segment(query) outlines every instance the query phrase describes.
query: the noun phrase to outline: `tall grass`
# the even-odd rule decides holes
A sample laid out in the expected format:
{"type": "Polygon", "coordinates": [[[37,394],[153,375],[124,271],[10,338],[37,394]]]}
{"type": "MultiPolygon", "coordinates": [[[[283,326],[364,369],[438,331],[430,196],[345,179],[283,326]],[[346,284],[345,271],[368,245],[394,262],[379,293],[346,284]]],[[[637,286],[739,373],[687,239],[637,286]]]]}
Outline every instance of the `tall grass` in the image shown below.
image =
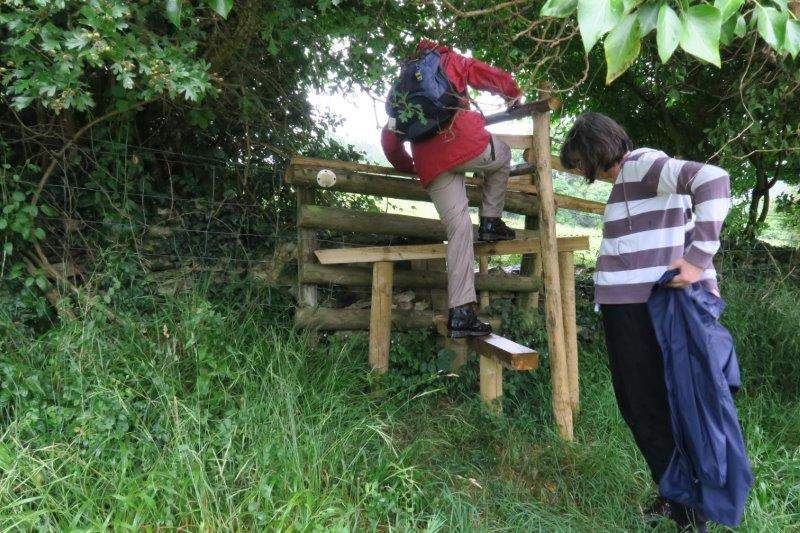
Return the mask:
{"type": "MultiPolygon", "coordinates": [[[[120,306],[118,323],[90,319],[37,332],[22,327],[0,312],[0,529],[144,529],[372,530],[590,531],[651,530],[640,522],[640,511],[654,494],[647,471],[618,413],[610,386],[602,340],[594,314],[582,312],[582,405],[574,444],[560,443],[551,428],[548,369],[509,376],[504,418],[486,414],[477,398],[473,360],[458,378],[418,371],[412,378],[382,380],[365,372],[365,337],[333,337],[313,349],[302,334],[291,330],[284,315],[269,314],[259,303],[259,293],[220,300],[198,291],[144,306],[120,306]]],[[[750,531],[788,531],[800,525],[800,423],[797,302],[800,290],[786,282],[770,282],[768,298],[748,277],[732,278],[723,286],[730,303],[725,320],[737,338],[745,383],[737,401],[757,479],[743,529],[750,531]]],[[[515,337],[543,348],[540,319],[507,310],[507,327],[515,337]]],[[[397,334],[393,347],[400,365],[409,339],[397,334]]],[[[436,349],[418,349],[420,357],[436,362],[436,349]]],[[[409,367],[396,374],[409,376],[409,367]]]]}

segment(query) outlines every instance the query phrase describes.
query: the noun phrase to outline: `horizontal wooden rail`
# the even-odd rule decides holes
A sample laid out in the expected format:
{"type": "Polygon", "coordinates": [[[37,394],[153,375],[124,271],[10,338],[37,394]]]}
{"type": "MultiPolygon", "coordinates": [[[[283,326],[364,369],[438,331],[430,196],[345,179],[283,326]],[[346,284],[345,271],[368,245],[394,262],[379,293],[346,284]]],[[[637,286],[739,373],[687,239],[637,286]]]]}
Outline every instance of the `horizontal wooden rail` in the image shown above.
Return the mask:
{"type": "MultiPolygon", "coordinates": [[[[295,327],[326,331],[350,331],[369,330],[370,324],[370,309],[338,309],[318,307],[314,308],[300,308],[295,311],[295,327]]],[[[411,311],[391,310],[391,330],[402,331],[435,327],[437,315],[431,310],[420,311],[411,311]]],[[[500,329],[500,319],[496,317],[482,317],[482,320],[487,320],[493,328],[500,329]]]]}
{"type": "MultiPolygon", "coordinates": [[[[446,240],[446,231],[440,220],[428,218],[389,213],[369,212],[348,209],[311,205],[303,205],[300,209],[298,226],[305,229],[321,229],[360,233],[370,233],[424,239],[434,242],[446,240]]],[[[518,238],[533,238],[537,236],[530,230],[516,229],[518,238]]],[[[477,234],[477,225],[472,226],[477,234]]]]}
{"type": "MultiPolygon", "coordinates": [[[[287,183],[305,187],[319,187],[316,181],[317,172],[322,169],[331,169],[337,176],[337,181],[330,189],[346,192],[420,201],[430,201],[428,194],[412,174],[400,172],[390,167],[295,156],[292,160],[286,175],[287,183]]],[[[536,214],[538,201],[536,187],[530,184],[524,185],[522,181],[531,182],[529,174],[510,181],[506,204],[506,211],[524,214],[536,214]]],[[[602,214],[605,204],[572,196],[555,194],[556,205],[560,208],[602,214]]],[[[471,206],[479,206],[482,200],[482,189],[483,179],[467,179],[467,194],[471,206]]],[[[553,156],[551,162],[553,169],[579,175],[575,171],[563,169],[557,156],[553,156]]],[[[525,135],[501,136],[502,137],[531,138],[525,135]]]]}
{"type": "MultiPolygon", "coordinates": [[[[370,309],[343,309],[321,308],[298,308],[295,314],[295,327],[329,331],[344,330],[368,330],[370,323],[370,309]]],[[[391,310],[391,325],[393,330],[405,330],[425,328],[431,327],[434,323],[435,316],[433,311],[407,311],[391,310]]]]}
{"type": "MultiPolygon", "coordinates": [[[[293,185],[303,187],[319,187],[316,180],[317,172],[322,169],[332,170],[336,175],[336,183],[329,190],[409,200],[430,201],[429,195],[416,179],[382,174],[374,174],[345,167],[339,161],[323,161],[315,166],[298,165],[294,158],[290,170],[286,175],[286,181],[293,185]]],[[[536,196],[526,193],[510,191],[506,196],[505,211],[523,214],[532,214],[536,212],[538,204],[536,196]]],[[[481,186],[467,185],[466,191],[470,206],[479,206],[482,202],[482,190],[481,186]]],[[[346,167],[353,167],[356,163],[346,163],[346,167]]],[[[385,168],[369,165],[363,165],[374,168],[385,168]]]]}
{"type": "MultiPolygon", "coordinates": [[[[299,273],[300,283],[326,285],[330,284],[357,287],[371,286],[372,280],[372,273],[370,269],[364,268],[333,265],[323,265],[308,263],[303,265],[299,273]]],[[[476,290],[483,291],[526,293],[540,290],[540,280],[536,278],[499,273],[489,274],[483,274],[477,273],[475,277],[476,290]]],[[[396,269],[394,273],[394,288],[429,289],[447,289],[447,276],[445,272],[400,270],[396,269]]]]}
{"type": "MultiPolygon", "coordinates": [[[[336,264],[366,262],[416,260],[421,259],[436,259],[445,257],[445,244],[423,244],[421,245],[382,246],[370,247],[318,250],[314,253],[321,264],[336,264]]],[[[536,253],[540,253],[540,241],[536,238],[531,239],[503,241],[491,243],[479,243],[475,245],[475,256],[536,253]]],[[[564,251],[584,250],[589,248],[589,241],[587,236],[576,236],[558,238],[558,251],[564,251]]]]}

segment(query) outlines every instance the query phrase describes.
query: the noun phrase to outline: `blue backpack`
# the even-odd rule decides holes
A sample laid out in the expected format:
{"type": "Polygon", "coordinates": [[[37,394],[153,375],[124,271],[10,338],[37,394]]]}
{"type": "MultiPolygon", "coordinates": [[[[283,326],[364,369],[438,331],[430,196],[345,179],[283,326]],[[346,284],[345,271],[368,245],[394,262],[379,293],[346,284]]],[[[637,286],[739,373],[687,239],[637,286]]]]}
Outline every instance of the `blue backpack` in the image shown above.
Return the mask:
{"type": "Polygon", "coordinates": [[[403,141],[421,141],[429,138],[440,132],[452,119],[458,109],[462,107],[462,96],[455,89],[443,70],[441,64],[441,56],[437,50],[426,50],[419,57],[406,61],[403,65],[399,76],[393,85],[386,102],[386,113],[395,120],[394,130],[403,141]]]}

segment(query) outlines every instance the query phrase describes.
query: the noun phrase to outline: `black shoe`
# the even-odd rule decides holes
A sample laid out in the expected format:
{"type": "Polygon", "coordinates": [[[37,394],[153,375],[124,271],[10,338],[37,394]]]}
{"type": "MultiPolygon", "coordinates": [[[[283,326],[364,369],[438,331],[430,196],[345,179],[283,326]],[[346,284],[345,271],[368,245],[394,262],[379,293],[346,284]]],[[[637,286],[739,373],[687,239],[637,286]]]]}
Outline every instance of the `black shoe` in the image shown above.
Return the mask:
{"type": "Polygon", "coordinates": [[[706,519],[701,514],[693,509],[676,502],[670,500],[669,504],[670,508],[670,518],[677,524],[679,532],[692,532],[707,533],[706,519]]]}
{"type": "Polygon", "coordinates": [[[513,240],[516,235],[514,230],[509,228],[500,217],[480,217],[480,221],[478,235],[479,233],[478,240],[486,242],[492,242],[506,240],[513,240]]]}
{"type": "Polygon", "coordinates": [[[648,508],[643,511],[643,518],[646,523],[655,522],[662,519],[671,517],[671,508],[669,500],[661,496],[657,496],[648,508]]]}
{"type": "Polygon", "coordinates": [[[489,335],[492,331],[491,326],[478,320],[473,304],[467,304],[449,309],[448,330],[450,338],[476,337],[489,335]]]}

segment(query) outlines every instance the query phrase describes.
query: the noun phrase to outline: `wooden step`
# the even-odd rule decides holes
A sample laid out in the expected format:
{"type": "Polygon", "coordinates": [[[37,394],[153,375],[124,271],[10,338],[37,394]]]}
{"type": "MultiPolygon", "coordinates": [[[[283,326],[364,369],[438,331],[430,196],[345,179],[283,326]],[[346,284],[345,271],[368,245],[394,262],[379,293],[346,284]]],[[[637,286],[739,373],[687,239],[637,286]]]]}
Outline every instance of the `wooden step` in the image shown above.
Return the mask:
{"type": "Polygon", "coordinates": [[[537,351],[495,334],[483,337],[479,337],[471,339],[471,344],[478,355],[495,359],[499,362],[507,369],[521,371],[533,370],[539,367],[539,355],[537,351]]]}

